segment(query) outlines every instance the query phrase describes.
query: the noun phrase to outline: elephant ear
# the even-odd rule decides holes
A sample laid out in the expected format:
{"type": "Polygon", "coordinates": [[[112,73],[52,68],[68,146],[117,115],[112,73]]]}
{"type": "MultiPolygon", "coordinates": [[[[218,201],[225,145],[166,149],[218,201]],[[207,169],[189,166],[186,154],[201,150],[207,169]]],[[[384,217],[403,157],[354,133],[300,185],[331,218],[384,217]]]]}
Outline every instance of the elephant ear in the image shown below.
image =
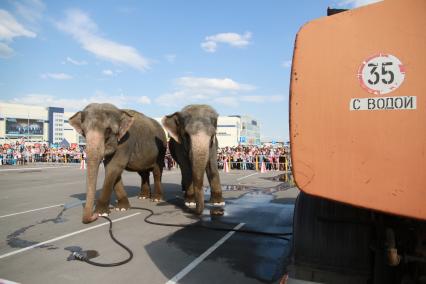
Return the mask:
{"type": "Polygon", "coordinates": [[[69,119],[69,124],[81,135],[83,135],[83,131],[81,125],[82,121],[81,116],[81,111],[80,111],[76,113],[70,118],[69,119]]]}
{"type": "Polygon", "coordinates": [[[120,123],[118,135],[118,140],[122,140],[121,139],[126,133],[134,122],[134,116],[130,113],[126,111],[122,110],[121,118],[120,123]]]}
{"type": "Polygon", "coordinates": [[[176,113],[166,116],[164,116],[161,121],[163,123],[162,124],[169,134],[176,142],[180,144],[181,143],[181,139],[179,137],[179,112],[174,112],[176,113]]]}

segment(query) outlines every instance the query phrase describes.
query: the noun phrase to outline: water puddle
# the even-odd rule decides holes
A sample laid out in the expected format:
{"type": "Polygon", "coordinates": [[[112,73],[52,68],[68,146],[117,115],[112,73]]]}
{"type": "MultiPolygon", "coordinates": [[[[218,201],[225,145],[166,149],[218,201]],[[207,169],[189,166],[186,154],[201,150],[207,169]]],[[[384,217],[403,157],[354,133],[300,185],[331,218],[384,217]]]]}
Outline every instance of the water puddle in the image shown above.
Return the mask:
{"type": "Polygon", "coordinates": [[[294,186],[294,182],[293,175],[290,173],[283,173],[285,174],[280,174],[276,176],[268,177],[264,177],[262,178],[268,180],[272,181],[283,182],[289,184],[290,186],[294,186]]]}
{"type": "MultiPolygon", "coordinates": [[[[35,224],[30,225],[19,229],[8,235],[6,240],[8,245],[13,248],[24,248],[30,246],[35,245],[39,243],[38,241],[32,241],[23,239],[19,236],[21,236],[29,229],[36,226],[50,222],[54,223],[55,224],[63,223],[68,221],[68,219],[64,218],[63,215],[67,208],[64,207],[55,218],[45,219],[35,224]]],[[[56,249],[58,248],[52,245],[41,245],[40,248],[56,249]]]]}
{"type": "MultiPolygon", "coordinates": [[[[240,184],[234,184],[226,185],[224,184],[220,187],[222,188],[222,192],[239,191],[263,190],[266,190],[271,193],[279,191],[284,191],[292,187],[294,187],[294,183],[293,178],[291,174],[283,174],[272,177],[263,178],[267,180],[281,182],[280,184],[270,187],[264,188],[260,188],[252,185],[240,184]]],[[[203,190],[205,195],[210,195],[210,186],[203,186],[203,190]]]]}

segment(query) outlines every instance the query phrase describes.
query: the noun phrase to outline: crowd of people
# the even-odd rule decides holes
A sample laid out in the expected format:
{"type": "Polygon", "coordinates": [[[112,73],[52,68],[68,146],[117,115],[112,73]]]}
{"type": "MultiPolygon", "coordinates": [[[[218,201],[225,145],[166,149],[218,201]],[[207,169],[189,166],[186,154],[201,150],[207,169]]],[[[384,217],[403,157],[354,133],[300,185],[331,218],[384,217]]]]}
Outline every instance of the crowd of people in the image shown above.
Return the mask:
{"type": "MultiPolygon", "coordinates": [[[[219,169],[223,169],[226,165],[230,169],[253,170],[260,170],[262,163],[267,170],[279,170],[283,171],[287,170],[291,167],[288,148],[282,147],[236,146],[238,147],[226,147],[218,149],[217,161],[219,169]]],[[[24,143],[15,142],[17,143],[0,145],[0,165],[22,165],[39,162],[64,163],[80,163],[85,156],[84,147],[59,147],[57,148],[49,147],[45,144],[40,144],[28,145],[24,143]]],[[[168,151],[165,158],[165,168],[170,169],[177,167],[176,163],[172,158],[168,151]]]]}
{"type": "Polygon", "coordinates": [[[0,165],[23,165],[31,163],[42,162],[65,163],[78,163],[81,161],[83,153],[83,149],[79,147],[63,147],[53,148],[49,147],[45,144],[40,144],[30,145],[23,143],[15,142],[17,143],[0,145],[0,165]]]}
{"type": "Polygon", "coordinates": [[[291,167],[288,148],[283,147],[257,146],[239,146],[235,147],[225,147],[219,149],[218,158],[218,166],[222,169],[227,162],[230,169],[255,170],[259,170],[264,163],[266,170],[287,170],[291,167]]]}

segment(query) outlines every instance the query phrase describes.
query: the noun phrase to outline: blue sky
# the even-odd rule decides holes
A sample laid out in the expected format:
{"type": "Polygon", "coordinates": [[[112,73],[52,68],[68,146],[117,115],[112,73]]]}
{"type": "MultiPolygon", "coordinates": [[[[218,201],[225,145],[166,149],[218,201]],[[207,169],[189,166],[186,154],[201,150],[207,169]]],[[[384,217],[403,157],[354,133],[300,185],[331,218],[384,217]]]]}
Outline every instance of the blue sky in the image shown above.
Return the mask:
{"type": "Polygon", "coordinates": [[[230,0],[200,1],[191,0],[121,1],[50,1],[32,0],[10,1],[0,1],[0,101],[5,102],[64,107],[66,111],[78,111],[91,102],[110,102],[122,108],[136,109],[151,117],[160,117],[174,112],[191,103],[203,103],[212,105],[220,115],[250,115],[261,122],[261,135],[263,139],[288,140],[288,112],[290,69],[295,36],[299,28],[306,22],[326,15],[327,7],[344,8],[354,8],[376,1],[372,0],[316,0],[288,1],[276,0],[264,1],[230,0]]]}

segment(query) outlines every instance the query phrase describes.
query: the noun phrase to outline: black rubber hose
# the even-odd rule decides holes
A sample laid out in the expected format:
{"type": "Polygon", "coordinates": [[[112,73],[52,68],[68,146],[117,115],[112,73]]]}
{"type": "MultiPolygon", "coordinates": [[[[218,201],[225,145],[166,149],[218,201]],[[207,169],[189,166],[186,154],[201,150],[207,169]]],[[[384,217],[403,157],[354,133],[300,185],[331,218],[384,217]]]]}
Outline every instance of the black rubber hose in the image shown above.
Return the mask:
{"type": "Polygon", "coordinates": [[[87,257],[83,257],[77,258],[87,263],[95,266],[106,267],[110,267],[119,266],[128,263],[133,257],[133,253],[130,249],[115,238],[112,232],[112,221],[108,217],[102,216],[100,216],[109,221],[109,232],[110,236],[114,242],[123,248],[127,251],[129,255],[127,259],[124,260],[119,262],[109,263],[100,263],[89,260],[87,257]]]}
{"type": "MultiPolygon", "coordinates": [[[[148,220],[154,213],[151,209],[140,207],[130,207],[130,209],[144,210],[150,213],[144,219],[145,222],[153,225],[175,227],[184,227],[201,228],[210,230],[221,231],[232,231],[242,233],[262,235],[283,239],[289,241],[289,238],[283,237],[286,236],[292,235],[292,233],[272,233],[264,232],[249,230],[241,230],[222,228],[217,228],[205,226],[201,224],[176,224],[156,222],[148,220]]],[[[73,252],[74,258],[80,260],[92,265],[102,267],[110,267],[119,266],[128,263],[133,257],[133,253],[130,249],[115,238],[112,232],[112,221],[108,217],[100,216],[109,221],[109,233],[112,240],[117,244],[123,248],[129,253],[129,257],[123,261],[111,263],[100,263],[89,260],[87,257],[77,252],[73,252]]]]}
{"type": "Polygon", "coordinates": [[[154,225],[164,226],[177,227],[183,227],[202,228],[210,230],[221,231],[225,231],[227,232],[232,231],[242,233],[261,235],[267,236],[274,237],[286,240],[288,241],[289,239],[283,236],[289,236],[293,234],[291,233],[280,233],[266,232],[250,230],[241,229],[235,230],[237,229],[227,228],[219,228],[211,227],[200,224],[176,224],[157,222],[148,220],[150,217],[154,215],[154,212],[150,209],[145,208],[141,207],[132,207],[129,209],[134,209],[143,210],[149,212],[150,214],[145,217],[144,220],[147,223],[154,225]]]}

